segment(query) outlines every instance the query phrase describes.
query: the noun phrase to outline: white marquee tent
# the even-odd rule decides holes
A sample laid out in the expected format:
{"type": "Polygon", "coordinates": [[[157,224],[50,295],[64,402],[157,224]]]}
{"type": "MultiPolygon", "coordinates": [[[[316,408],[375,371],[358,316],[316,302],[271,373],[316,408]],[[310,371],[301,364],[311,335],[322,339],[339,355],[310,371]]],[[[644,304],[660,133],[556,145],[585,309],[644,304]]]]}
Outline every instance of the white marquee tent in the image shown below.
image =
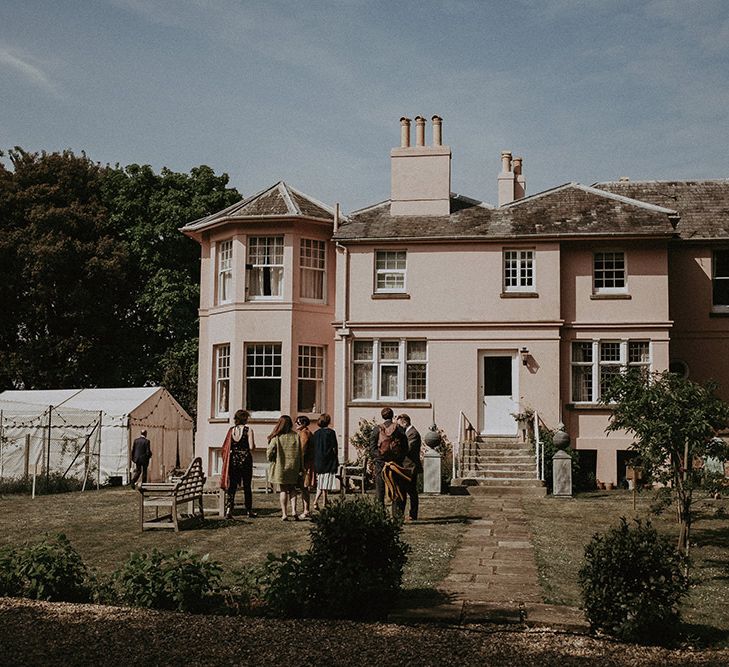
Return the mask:
{"type": "Polygon", "coordinates": [[[68,469],[78,476],[77,468],[84,469],[84,458],[95,460],[99,478],[102,483],[115,476],[129,481],[131,443],[144,428],[151,443],[153,456],[149,469],[149,481],[162,480],[171,469],[188,466],[193,456],[193,421],[167,390],[161,387],[8,391],[0,393],[0,477],[17,477],[26,474],[37,460],[52,470],[64,472],[68,469]]]}

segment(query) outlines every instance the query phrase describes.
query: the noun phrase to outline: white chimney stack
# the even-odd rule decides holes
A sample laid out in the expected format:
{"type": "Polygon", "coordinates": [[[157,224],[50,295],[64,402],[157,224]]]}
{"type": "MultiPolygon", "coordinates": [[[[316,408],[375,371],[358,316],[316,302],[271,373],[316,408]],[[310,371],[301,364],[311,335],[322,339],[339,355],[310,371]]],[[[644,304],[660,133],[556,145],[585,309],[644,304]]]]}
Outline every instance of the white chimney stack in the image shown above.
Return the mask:
{"type": "Polygon", "coordinates": [[[511,151],[501,151],[501,157],[502,167],[498,177],[498,205],[501,206],[513,202],[515,197],[515,176],[512,170],[512,155],[511,151]]]}
{"type": "Polygon", "coordinates": [[[418,115],[415,119],[416,127],[416,137],[415,146],[410,146],[410,120],[405,117],[401,118],[401,146],[391,150],[391,195],[390,212],[392,216],[446,216],[450,214],[450,174],[451,151],[449,147],[442,145],[442,119],[438,116],[433,116],[433,146],[425,146],[425,131],[426,119],[418,115]]]}

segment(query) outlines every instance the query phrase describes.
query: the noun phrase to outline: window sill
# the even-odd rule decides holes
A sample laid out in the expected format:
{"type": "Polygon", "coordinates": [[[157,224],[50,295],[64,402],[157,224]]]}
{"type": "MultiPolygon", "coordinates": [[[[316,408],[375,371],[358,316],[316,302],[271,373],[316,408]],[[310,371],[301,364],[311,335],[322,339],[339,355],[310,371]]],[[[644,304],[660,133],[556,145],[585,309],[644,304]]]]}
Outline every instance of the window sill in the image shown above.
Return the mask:
{"type": "Polygon", "coordinates": [[[729,317],[729,310],[711,310],[709,314],[710,319],[711,318],[724,318],[729,317]]]}
{"type": "Polygon", "coordinates": [[[605,404],[591,403],[568,403],[564,405],[568,410],[600,411],[610,411],[613,409],[611,404],[603,405],[605,404]]]}
{"type": "Polygon", "coordinates": [[[603,294],[601,293],[595,293],[590,295],[590,300],[628,300],[632,299],[632,295],[625,293],[616,293],[612,294],[608,293],[603,294]]]}
{"type": "Polygon", "coordinates": [[[347,403],[347,407],[381,408],[386,406],[389,407],[429,408],[432,408],[432,404],[428,401],[393,401],[385,399],[379,401],[375,400],[359,401],[350,401],[347,403]]]}
{"type": "Polygon", "coordinates": [[[229,423],[230,419],[227,417],[213,417],[208,419],[208,422],[212,424],[217,423],[229,423]]]}
{"type": "Polygon", "coordinates": [[[526,292],[510,291],[504,291],[500,294],[500,298],[538,298],[539,294],[536,292],[532,292],[524,291],[526,292]]]}
{"type": "Polygon", "coordinates": [[[407,293],[373,293],[370,298],[374,300],[387,299],[411,299],[410,295],[407,293]]]}

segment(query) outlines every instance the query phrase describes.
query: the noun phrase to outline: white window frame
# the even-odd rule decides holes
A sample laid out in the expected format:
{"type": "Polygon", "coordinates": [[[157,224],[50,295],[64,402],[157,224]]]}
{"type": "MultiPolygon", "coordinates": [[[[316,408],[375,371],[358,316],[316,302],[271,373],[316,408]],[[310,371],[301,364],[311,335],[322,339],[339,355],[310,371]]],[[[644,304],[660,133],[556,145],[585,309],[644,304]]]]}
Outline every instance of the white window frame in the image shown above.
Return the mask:
{"type": "Polygon", "coordinates": [[[285,288],[284,282],[285,278],[285,240],[283,235],[272,235],[268,236],[250,236],[247,240],[246,289],[247,301],[274,301],[283,300],[285,288]],[[267,270],[280,270],[279,288],[280,293],[268,295],[262,294],[253,294],[253,281],[259,270],[267,270]],[[263,258],[258,249],[261,245],[265,248],[263,258]],[[276,261],[276,256],[280,248],[280,262],[276,261]],[[272,253],[268,247],[273,247],[272,253]],[[273,261],[270,255],[274,255],[273,261]]]}
{"type": "Polygon", "coordinates": [[[623,250],[613,249],[606,249],[593,251],[592,262],[592,274],[593,293],[598,295],[625,294],[628,292],[628,276],[627,255],[623,250]],[[616,280],[618,269],[614,268],[616,256],[622,256],[622,286],[598,286],[598,272],[602,273],[600,280],[605,281],[607,272],[612,272],[612,280],[616,280]],[[612,256],[613,266],[609,268],[605,268],[606,256],[612,256]],[[602,256],[603,262],[603,269],[597,269],[598,256],[602,256]]]}
{"type": "MultiPolygon", "coordinates": [[[[712,256],[712,312],[721,313],[729,313],[729,301],[726,303],[715,303],[715,286],[718,281],[725,281],[729,282],[729,274],[725,275],[717,275],[717,264],[718,266],[717,256],[720,252],[729,256],[729,249],[718,249],[713,251],[712,256]]],[[[724,261],[729,263],[729,257],[724,261]]]]}
{"type": "Polygon", "coordinates": [[[652,341],[648,339],[620,339],[606,338],[589,341],[583,340],[572,340],[570,346],[570,396],[573,403],[590,405],[599,403],[602,389],[602,370],[609,368],[618,368],[621,373],[631,368],[641,368],[648,374],[653,368],[653,348],[652,341]],[[591,368],[591,400],[575,400],[574,368],[591,368]],[[573,360],[573,352],[575,344],[584,344],[588,342],[591,346],[592,360],[587,362],[577,362],[573,360]],[[633,362],[630,358],[631,346],[643,345],[647,343],[648,347],[648,358],[633,362]],[[602,354],[603,347],[609,344],[618,344],[619,358],[603,359],[602,354]]]}
{"type": "Polygon", "coordinates": [[[218,475],[222,474],[223,457],[222,456],[222,448],[218,447],[210,448],[209,452],[210,458],[209,462],[210,464],[210,469],[208,474],[211,476],[218,475]]]}
{"type": "Polygon", "coordinates": [[[399,293],[405,293],[407,288],[407,250],[376,250],[374,254],[374,293],[378,294],[399,293]],[[396,263],[400,260],[404,263],[402,267],[396,267],[386,266],[391,262],[396,263]],[[399,284],[387,286],[387,281],[393,280],[399,284]],[[386,265],[381,268],[378,266],[382,261],[386,265]]]}
{"type": "Polygon", "coordinates": [[[301,238],[300,243],[299,270],[299,296],[302,301],[322,303],[326,301],[327,287],[327,273],[326,269],[327,251],[326,242],[322,240],[301,238]],[[315,277],[320,273],[321,296],[304,296],[303,291],[306,283],[305,277],[307,273],[315,277]]]}
{"type": "Polygon", "coordinates": [[[283,380],[283,372],[282,343],[277,341],[271,342],[247,342],[244,347],[244,357],[245,361],[244,370],[245,404],[247,410],[258,418],[278,417],[281,413],[283,380]],[[279,380],[279,395],[278,408],[271,410],[254,410],[249,401],[249,384],[250,380],[279,380]],[[266,356],[271,356],[272,364],[253,365],[249,364],[250,352],[252,348],[259,348],[254,351],[254,360],[258,357],[266,358],[266,356]],[[251,369],[255,370],[255,374],[251,374],[251,369]],[[278,367],[278,374],[274,373],[278,367]],[[277,357],[278,364],[274,363],[277,357]]]}
{"type": "Polygon", "coordinates": [[[297,383],[297,411],[302,412],[307,412],[307,407],[302,407],[300,382],[315,381],[317,400],[309,412],[311,414],[325,412],[326,387],[325,383],[326,373],[326,347],[322,346],[304,344],[298,346],[297,383]]]}
{"type": "Polygon", "coordinates": [[[229,418],[230,410],[230,343],[214,345],[213,350],[214,383],[213,390],[213,409],[212,413],[215,418],[229,418]],[[225,410],[220,409],[222,405],[222,398],[224,394],[227,405],[225,410]]]}
{"type": "Polygon", "coordinates": [[[216,249],[217,269],[217,303],[220,304],[230,303],[233,299],[233,243],[231,239],[227,239],[217,243],[216,249]]]}
{"type": "Polygon", "coordinates": [[[503,288],[504,292],[518,292],[530,293],[536,291],[536,251],[532,248],[504,248],[503,253],[503,288]]]}
{"type": "Polygon", "coordinates": [[[429,378],[428,371],[428,347],[426,339],[402,339],[384,338],[382,339],[357,339],[353,340],[350,394],[353,402],[380,402],[415,403],[428,401],[429,378]],[[409,389],[408,382],[408,368],[416,365],[425,366],[425,396],[414,398],[408,396],[409,389]],[[356,376],[355,369],[357,365],[369,367],[371,392],[369,396],[356,396],[355,380],[356,376]],[[396,368],[397,376],[397,389],[395,394],[382,392],[383,370],[396,368]],[[412,343],[425,343],[424,358],[408,359],[408,346],[412,343]],[[354,348],[358,343],[371,345],[371,354],[369,358],[356,360],[354,348]],[[392,349],[393,344],[397,344],[397,358],[393,355],[383,358],[386,348],[392,349]]]}

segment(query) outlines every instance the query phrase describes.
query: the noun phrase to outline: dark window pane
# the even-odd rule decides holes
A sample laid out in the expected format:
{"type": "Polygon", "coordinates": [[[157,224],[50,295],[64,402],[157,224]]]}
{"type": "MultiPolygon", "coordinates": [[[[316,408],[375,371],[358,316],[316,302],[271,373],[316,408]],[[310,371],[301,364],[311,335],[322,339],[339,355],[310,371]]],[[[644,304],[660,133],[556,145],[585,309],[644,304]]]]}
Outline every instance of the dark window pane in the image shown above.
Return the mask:
{"type": "Polygon", "coordinates": [[[729,279],[714,279],[713,284],[713,304],[724,306],[729,305],[729,279]]]}
{"type": "Polygon", "coordinates": [[[485,396],[507,396],[512,394],[512,357],[484,357],[485,396]]]}
{"type": "Polygon", "coordinates": [[[246,383],[246,409],[253,411],[276,411],[280,410],[280,401],[281,379],[269,379],[249,378],[246,383]]]}

